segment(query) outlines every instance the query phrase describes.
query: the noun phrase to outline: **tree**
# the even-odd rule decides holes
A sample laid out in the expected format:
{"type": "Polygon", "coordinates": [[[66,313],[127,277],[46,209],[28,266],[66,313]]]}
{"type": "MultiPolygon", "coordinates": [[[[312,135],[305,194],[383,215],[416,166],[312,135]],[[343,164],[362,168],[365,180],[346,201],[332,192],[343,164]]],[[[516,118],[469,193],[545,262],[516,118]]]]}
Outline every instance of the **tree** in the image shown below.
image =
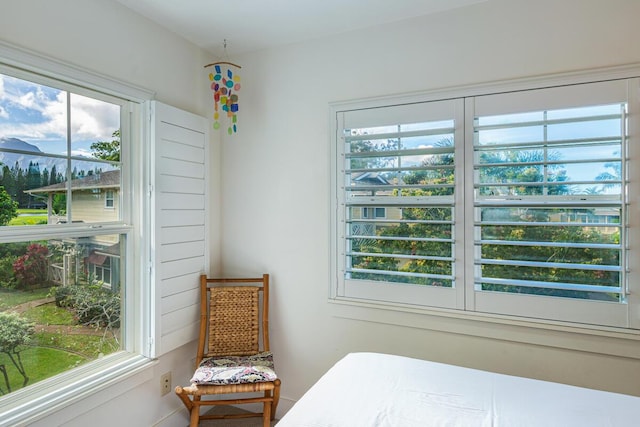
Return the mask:
{"type": "Polygon", "coordinates": [[[120,130],[118,129],[112,133],[113,141],[100,141],[92,143],[90,147],[95,157],[100,159],[112,161],[120,161],[120,130]]]}
{"type": "MultiPolygon", "coordinates": [[[[352,251],[367,254],[352,257],[351,261],[354,268],[379,271],[379,275],[366,272],[353,273],[353,278],[424,284],[449,287],[453,284],[447,279],[410,276],[385,276],[385,271],[445,275],[451,275],[452,244],[447,240],[451,238],[451,209],[444,207],[420,207],[402,206],[401,212],[402,223],[377,225],[375,233],[380,239],[352,239],[352,251]],[[394,257],[394,255],[411,256],[429,256],[425,259],[394,257]]],[[[551,215],[576,214],[575,208],[565,212],[559,210],[495,208],[481,212],[484,220],[503,222],[508,225],[482,225],[482,240],[543,242],[539,245],[482,244],[482,259],[534,261],[542,263],[576,263],[586,265],[619,265],[619,252],[615,250],[545,245],[544,242],[619,243],[618,234],[607,235],[595,229],[580,226],[536,225],[556,221],[551,215]]],[[[519,183],[515,190],[521,195],[542,195],[544,186],[525,184],[546,182],[561,183],[547,186],[547,195],[571,194],[570,186],[562,183],[568,180],[565,168],[557,163],[549,167],[544,177],[541,168],[534,164],[543,161],[543,152],[523,151],[481,152],[480,163],[488,166],[480,168],[480,182],[486,183],[482,190],[490,188],[492,183],[519,183]]],[[[581,270],[543,266],[486,264],[482,266],[482,277],[503,278],[516,278],[533,281],[583,283],[605,286],[618,283],[620,273],[587,269],[581,270]]],[[[428,156],[422,163],[427,169],[412,171],[403,177],[404,183],[414,187],[403,190],[403,195],[416,196],[439,196],[452,194],[450,188],[432,186],[453,183],[453,170],[436,167],[454,165],[453,154],[428,156]]],[[[505,292],[534,293],[540,295],[569,296],[576,298],[595,298],[590,292],[483,284],[483,289],[505,292]]],[[[547,153],[548,159],[559,161],[558,153],[547,153]]],[[[452,141],[442,140],[437,146],[452,146],[452,141]]],[[[581,215],[594,214],[588,208],[581,215]]],[[[605,296],[598,297],[616,299],[615,295],[605,296]]]]}
{"type": "Polygon", "coordinates": [[[62,175],[57,172],[57,171],[55,163],[52,167],[50,174],[49,180],[47,184],[44,184],[44,186],[48,185],[52,185],[63,181],[63,179],[62,175]]]}
{"type": "Polygon", "coordinates": [[[45,186],[49,185],[50,176],[49,171],[47,167],[44,167],[43,171],[42,172],[39,186],[45,186]]]}
{"type": "MultiPolygon", "coordinates": [[[[567,185],[528,185],[524,183],[533,183],[538,184],[544,182],[551,183],[568,181],[566,171],[562,165],[555,164],[547,166],[546,178],[543,173],[543,168],[541,164],[529,164],[544,162],[545,154],[542,150],[518,151],[505,150],[507,151],[485,151],[480,154],[480,165],[488,164],[492,166],[485,166],[480,169],[480,182],[484,184],[481,188],[483,195],[490,191],[491,183],[515,183],[521,184],[514,189],[518,195],[542,195],[546,187],[548,195],[568,194],[570,190],[567,185]]],[[[556,152],[547,152],[547,160],[558,160],[561,156],[556,152]]]]}
{"type": "Polygon", "coordinates": [[[7,192],[3,186],[0,186],[0,226],[4,226],[8,224],[11,220],[17,216],[18,203],[12,200],[11,196],[7,192]]]}
{"type": "MultiPolygon", "coordinates": [[[[32,323],[15,313],[0,312],[0,352],[7,355],[17,370],[23,378],[23,387],[27,385],[29,381],[26,371],[21,358],[21,353],[30,342],[35,332],[35,328],[32,323]]],[[[3,375],[6,387],[6,391],[0,387],[0,394],[11,393],[11,387],[7,367],[4,365],[0,365],[0,371],[3,375]]]]}
{"type": "MultiPolygon", "coordinates": [[[[377,227],[376,233],[382,239],[353,239],[351,250],[374,255],[353,256],[352,265],[357,268],[381,271],[396,271],[448,275],[451,275],[451,262],[439,259],[412,259],[408,261],[384,255],[390,254],[407,255],[423,255],[446,258],[452,256],[450,244],[443,240],[451,238],[451,225],[442,223],[451,220],[451,209],[439,207],[401,207],[402,220],[407,221],[399,224],[377,227]],[[436,221],[440,224],[427,223],[427,221],[436,221]]],[[[402,196],[449,196],[453,194],[453,188],[441,186],[454,183],[454,172],[450,166],[454,164],[453,153],[444,152],[428,156],[420,165],[427,168],[415,170],[401,177],[402,183],[413,187],[402,189],[402,196]]],[[[384,279],[397,282],[404,282],[448,287],[452,286],[451,280],[436,278],[426,278],[411,276],[397,276],[386,278],[382,275],[362,272],[352,274],[352,278],[377,280],[384,279]]],[[[398,148],[397,140],[390,140],[376,151],[386,151],[398,148]]],[[[452,147],[454,141],[450,138],[443,138],[434,145],[439,148],[452,147]]],[[[359,152],[374,151],[367,146],[368,141],[361,141],[359,152]]],[[[380,167],[380,163],[373,166],[380,167]]]]}
{"type": "Polygon", "coordinates": [[[596,180],[601,181],[614,181],[612,182],[608,182],[602,185],[602,191],[605,192],[607,190],[619,187],[619,184],[617,184],[621,179],[622,175],[621,166],[621,162],[608,162],[604,164],[604,165],[607,170],[603,172],[596,176],[596,180]]]}
{"type": "Polygon", "coordinates": [[[27,173],[22,169],[17,161],[16,162],[11,171],[15,178],[15,194],[12,194],[13,199],[18,203],[18,207],[26,207],[28,203],[28,194],[23,191],[27,188],[27,173]]]}

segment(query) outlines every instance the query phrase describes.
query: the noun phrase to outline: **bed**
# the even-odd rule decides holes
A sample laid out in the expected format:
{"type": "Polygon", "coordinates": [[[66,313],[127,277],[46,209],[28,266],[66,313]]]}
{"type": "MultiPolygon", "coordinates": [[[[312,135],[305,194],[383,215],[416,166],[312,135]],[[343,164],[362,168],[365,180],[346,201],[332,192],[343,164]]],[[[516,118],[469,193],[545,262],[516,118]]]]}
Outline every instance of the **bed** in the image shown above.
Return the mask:
{"type": "Polygon", "coordinates": [[[548,382],[517,377],[386,354],[370,353],[350,353],[339,361],[315,383],[278,423],[278,427],[417,427],[442,426],[471,427],[481,426],[502,427],[635,427],[640,426],[640,397],[612,393],[548,382]]]}

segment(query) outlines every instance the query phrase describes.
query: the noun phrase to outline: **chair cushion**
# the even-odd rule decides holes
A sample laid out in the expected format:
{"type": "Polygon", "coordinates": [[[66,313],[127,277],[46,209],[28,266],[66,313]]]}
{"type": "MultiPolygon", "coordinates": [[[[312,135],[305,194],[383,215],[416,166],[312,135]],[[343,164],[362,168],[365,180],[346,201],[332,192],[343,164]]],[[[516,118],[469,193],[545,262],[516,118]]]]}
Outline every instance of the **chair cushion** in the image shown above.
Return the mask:
{"type": "Polygon", "coordinates": [[[265,382],[273,381],[278,378],[275,372],[272,353],[268,352],[264,352],[255,355],[247,356],[216,356],[203,359],[193,376],[191,380],[191,384],[208,385],[222,385],[265,382]]]}

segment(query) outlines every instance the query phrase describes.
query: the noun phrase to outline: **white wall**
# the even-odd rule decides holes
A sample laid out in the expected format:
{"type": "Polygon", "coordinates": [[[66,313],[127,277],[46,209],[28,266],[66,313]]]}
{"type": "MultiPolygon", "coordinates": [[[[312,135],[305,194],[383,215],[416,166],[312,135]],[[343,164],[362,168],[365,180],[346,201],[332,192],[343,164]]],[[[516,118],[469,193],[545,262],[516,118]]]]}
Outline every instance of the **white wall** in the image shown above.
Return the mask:
{"type": "MultiPolygon", "coordinates": [[[[1,0],[0,5],[0,40],[110,77],[155,91],[157,100],[206,117],[210,112],[208,82],[203,66],[211,62],[211,56],[172,33],[131,12],[115,1],[107,0],[1,0]]],[[[32,425],[49,427],[54,425],[85,426],[183,426],[188,424],[186,411],[173,392],[161,398],[159,377],[163,372],[172,371],[173,385],[186,384],[192,371],[195,345],[187,345],[161,357],[153,368],[58,412],[32,425]]],[[[220,271],[219,244],[219,141],[217,135],[212,139],[211,154],[212,175],[211,196],[211,261],[212,271],[220,271]]]]}
{"type": "Polygon", "coordinates": [[[269,272],[272,276],[272,337],[277,366],[283,379],[283,406],[296,399],[338,358],[350,351],[381,351],[518,375],[640,395],[640,360],[524,343],[519,341],[545,342],[537,334],[578,346],[583,338],[591,347],[607,345],[600,337],[579,338],[549,331],[534,331],[460,319],[431,318],[419,315],[398,315],[380,310],[353,309],[328,303],[329,267],[329,129],[328,106],[330,102],[433,89],[639,62],[640,2],[633,0],[490,0],[481,4],[434,15],[233,58],[243,66],[238,135],[222,138],[223,268],[228,274],[269,272]]]}

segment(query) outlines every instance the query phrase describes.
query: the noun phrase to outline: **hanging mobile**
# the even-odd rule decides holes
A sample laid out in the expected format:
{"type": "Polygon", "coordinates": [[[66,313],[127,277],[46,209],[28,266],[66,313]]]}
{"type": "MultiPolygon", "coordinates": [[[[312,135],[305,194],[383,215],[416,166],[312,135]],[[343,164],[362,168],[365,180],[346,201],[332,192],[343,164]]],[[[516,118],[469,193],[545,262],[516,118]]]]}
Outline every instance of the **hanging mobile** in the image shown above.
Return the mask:
{"type": "MultiPolygon", "coordinates": [[[[211,89],[213,93],[214,103],[214,129],[220,129],[220,117],[221,111],[225,113],[230,121],[227,131],[230,136],[237,131],[238,93],[241,87],[239,74],[231,68],[241,69],[241,66],[228,61],[219,61],[207,65],[203,68],[214,67],[214,70],[208,74],[211,89]]],[[[226,52],[227,40],[224,39],[224,48],[226,58],[226,52]]]]}

